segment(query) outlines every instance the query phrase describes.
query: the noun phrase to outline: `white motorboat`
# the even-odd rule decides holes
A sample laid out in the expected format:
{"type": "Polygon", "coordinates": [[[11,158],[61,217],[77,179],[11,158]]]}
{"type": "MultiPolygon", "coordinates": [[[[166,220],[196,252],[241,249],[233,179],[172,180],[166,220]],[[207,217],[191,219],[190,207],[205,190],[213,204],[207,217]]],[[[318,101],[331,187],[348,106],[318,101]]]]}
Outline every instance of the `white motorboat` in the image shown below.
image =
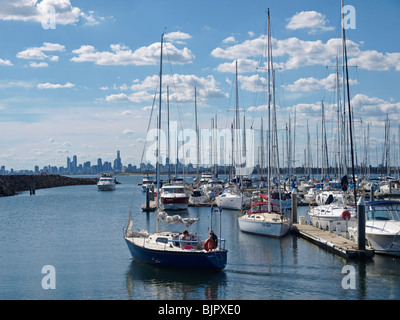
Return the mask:
{"type": "Polygon", "coordinates": [[[240,210],[243,208],[243,193],[235,186],[230,186],[222,190],[221,194],[215,197],[215,201],[217,206],[225,209],[240,210]]]}
{"type": "Polygon", "coordinates": [[[377,194],[389,195],[393,194],[398,195],[400,194],[400,182],[397,180],[391,180],[383,182],[379,185],[379,192],[378,190],[377,194]]]}
{"type": "Polygon", "coordinates": [[[161,189],[160,199],[162,208],[165,210],[184,210],[188,209],[189,195],[185,191],[184,185],[164,185],[161,189]]]}
{"type": "MultiPolygon", "coordinates": [[[[375,201],[367,202],[365,207],[366,221],[366,225],[365,234],[366,238],[375,251],[377,253],[400,256],[400,202],[389,200],[381,200],[379,201],[375,201]]],[[[349,229],[350,236],[357,240],[357,227],[349,229]]]]}
{"type": "Polygon", "coordinates": [[[307,213],[310,219],[311,224],[318,228],[328,230],[331,226],[331,230],[335,231],[338,224],[337,222],[341,222],[340,225],[340,232],[346,232],[346,228],[350,227],[354,227],[356,224],[356,212],[355,208],[346,204],[344,197],[338,196],[340,197],[331,197],[327,203],[316,206],[312,206],[308,209],[307,213]]]}
{"type": "Polygon", "coordinates": [[[277,204],[272,202],[271,203],[265,202],[257,202],[252,204],[250,210],[243,215],[238,218],[239,228],[240,226],[241,231],[251,233],[277,238],[281,238],[287,234],[290,228],[291,223],[289,218],[282,215],[277,204]]]}
{"type": "Polygon", "coordinates": [[[210,203],[210,199],[203,191],[199,189],[196,189],[192,191],[189,198],[189,205],[193,205],[193,206],[206,204],[210,203]]]}
{"type": "Polygon", "coordinates": [[[112,173],[106,172],[107,173],[102,173],[100,178],[97,184],[99,192],[100,191],[111,191],[115,190],[116,186],[116,182],[114,177],[112,173]]]}
{"type": "Polygon", "coordinates": [[[212,181],[212,177],[211,173],[202,173],[201,177],[199,182],[201,183],[199,184],[206,184],[212,181]]]}
{"type": "Polygon", "coordinates": [[[154,186],[154,182],[152,178],[151,177],[147,175],[148,176],[143,176],[142,180],[142,184],[141,187],[143,192],[146,192],[146,189],[149,187],[154,186]]]}

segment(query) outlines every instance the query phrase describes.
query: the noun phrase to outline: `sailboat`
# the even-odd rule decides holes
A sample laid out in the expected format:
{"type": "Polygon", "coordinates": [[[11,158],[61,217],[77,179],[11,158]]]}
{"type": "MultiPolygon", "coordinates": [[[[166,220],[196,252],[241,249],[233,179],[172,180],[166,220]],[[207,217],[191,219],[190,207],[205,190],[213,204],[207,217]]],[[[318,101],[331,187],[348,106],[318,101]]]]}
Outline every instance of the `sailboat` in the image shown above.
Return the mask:
{"type": "MultiPolygon", "coordinates": [[[[221,194],[215,197],[215,201],[217,205],[225,209],[238,210],[242,210],[244,203],[244,196],[238,185],[239,178],[237,176],[235,179],[235,184],[231,184],[227,186],[223,189],[221,194]]],[[[234,154],[234,141],[238,146],[238,137],[237,135],[239,127],[239,114],[238,91],[238,71],[237,60],[236,62],[236,105],[235,109],[236,113],[235,118],[235,135],[233,131],[233,127],[231,127],[232,135],[232,167],[236,166],[235,165],[234,154]]],[[[241,147],[237,147],[235,152],[240,153],[239,148],[241,147]]],[[[238,170],[238,168],[235,169],[238,170]]]]}
{"type": "MultiPolygon", "coordinates": [[[[164,267],[187,268],[196,268],[217,270],[221,270],[225,268],[227,261],[227,252],[224,239],[209,238],[202,242],[197,234],[189,233],[186,229],[182,234],[178,232],[159,232],[159,226],[160,222],[170,223],[174,224],[181,223],[188,227],[199,219],[197,218],[182,218],[178,215],[170,216],[164,213],[160,212],[160,192],[157,192],[157,208],[156,233],[150,233],[146,230],[138,231],[133,231],[133,222],[132,215],[130,212],[128,223],[124,233],[124,238],[133,258],[146,263],[164,267]]],[[[162,62],[162,58],[164,34],[162,34],[161,41],[160,66],[159,112],[158,123],[158,130],[161,131],[162,62]]],[[[157,171],[156,175],[157,189],[159,191],[160,178],[159,180],[160,164],[160,152],[157,152],[157,171]]],[[[160,150],[160,139],[158,139],[157,150],[160,150]]]]}
{"type": "MultiPolygon", "coordinates": [[[[264,196],[261,192],[259,196],[267,201],[252,203],[249,211],[238,218],[238,223],[241,231],[251,233],[272,237],[279,238],[283,237],[288,233],[291,224],[290,219],[281,213],[278,204],[271,201],[271,181],[270,177],[271,171],[271,161],[270,152],[268,152],[268,176],[267,180],[268,184],[268,196],[264,196]]],[[[270,84],[270,75],[272,68],[272,51],[271,44],[270,21],[270,13],[268,8],[267,18],[268,20],[268,87],[268,134],[268,149],[271,150],[271,136],[270,132],[271,126],[270,127],[271,118],[270,105],[271,101],[270,84]]]]}
{"type": "MultiPolygon", "coordinates": [[[[332,231],[336,230],[342,232],[347,232],[349,228],[354,228],[359,224],[361,217],[357,215],[356,206],[349,206],[346,202],[345,197],[336,197],[332,195],[328,197],[329,201],[325,204],[314,207],[310,207],[307,213],[312,224],[317,227],[325,229],[329,229],[329,222],[333,221],[332,231]],[[337,222],[345,220],[345,224],[338,224],[337,222]]],[[[347,99],[349,123],[349,135],[352,167],[353,179],[353,183],[355,184],[354,148],[353,145],[351,111],[349,81],[348,76],[347,53],[346,44],[345,29],[342,25],[343,68],[343,86],[346,85],[347,91],[347,99]]],[[[347,192],[348,179],[346,173],[341,179],[342,191],[347,192]]],[[[355,186],[353,189],[354,194],[353,199],[355,203],[357,200],[357,189],[355,186]]],[[[347,173],[347,165],[345,159],[342,164],[345,171],[347,173]]],[[[343,104],[345,105],[346,100],[345,97],[346,95],[343,87],[343,95],[344,93],[343,104]]],[[[343,8],[343,0],[341,0],[341,8],[343,8]]],[[[342,152],[345,157],[347,152],[342,152]]],[[[337,83],[339,78],[337,72],[337,83]]],[[[343,138],[343,146],[345,140],[343,138]]]]}

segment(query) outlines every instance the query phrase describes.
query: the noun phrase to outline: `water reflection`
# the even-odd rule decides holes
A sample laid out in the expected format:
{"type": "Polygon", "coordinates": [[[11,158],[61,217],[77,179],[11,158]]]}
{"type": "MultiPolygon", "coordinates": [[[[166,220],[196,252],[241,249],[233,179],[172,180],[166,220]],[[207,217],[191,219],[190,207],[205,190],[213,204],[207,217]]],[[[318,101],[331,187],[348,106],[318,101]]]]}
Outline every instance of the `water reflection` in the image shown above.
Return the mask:
{"type": "Polygon", "coordinates": [[[227,277],[225,271],[215,272],[217,271],[176,269],[159,267],[132,260],[126,273],[126,284],[129,299],[136,300],[150,299],[163,300],[171,299],[174,300],[183,300],[196,299],[213,300],[222,299],[221,296],[227,283],[227,277]]]}

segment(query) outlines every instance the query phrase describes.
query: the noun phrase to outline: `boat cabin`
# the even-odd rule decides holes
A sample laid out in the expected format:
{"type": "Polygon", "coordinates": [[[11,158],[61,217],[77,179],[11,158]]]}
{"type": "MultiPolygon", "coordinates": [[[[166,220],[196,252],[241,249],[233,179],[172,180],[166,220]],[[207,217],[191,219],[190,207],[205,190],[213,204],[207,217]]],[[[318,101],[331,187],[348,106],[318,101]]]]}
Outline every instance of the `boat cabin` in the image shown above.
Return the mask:
{"type": "Polygon", "coordinates": [[[400,202],[392,201],[373,201],[366,203],[366,214],[367,220],[375,220],[390,221],[388,220],[400,221],[400,202]]]}
{"type": "Polygon", "coordinates": [[[166,195],[167,194],[185,193],[185,190],[183,186],[163,186],[162,191],[162,193],[166,195]]]}
{"type": "Polygon", "coordinates": [[[271,207],[271,211],[268,210],[268,203],[266,202],[257,202],[259,203],[255,203],[251,204],[251,206],[249,214],[263,213],[267,212],[280,213],[280,210],[278,204],[272,202],[270,203],[271,207]]]}

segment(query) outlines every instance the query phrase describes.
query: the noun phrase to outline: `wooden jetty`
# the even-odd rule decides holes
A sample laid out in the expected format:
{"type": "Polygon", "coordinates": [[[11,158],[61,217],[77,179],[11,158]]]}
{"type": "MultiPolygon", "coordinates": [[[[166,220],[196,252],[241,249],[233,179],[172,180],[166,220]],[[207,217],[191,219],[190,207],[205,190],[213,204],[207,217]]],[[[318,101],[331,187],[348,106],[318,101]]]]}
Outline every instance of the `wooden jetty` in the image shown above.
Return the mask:
{"type": "Polygon", "coordinates": [[[366,247],[365,250],[358,250],[358,246],[356,242],[352,240],[339,236],[334,232],[326,231],[304,223],[294,223],[292,226],[291,232],[331,252],[339,255],[347,259],[370,258],[374,256],[374,250],[370,247],[366,247]]]}
{"type": "Polygon", "coordinates": [[[142,211],[149,212],[156,211],[156,202],[155,200],[151,200],[147,202],[142,205],[142,211]]]}

